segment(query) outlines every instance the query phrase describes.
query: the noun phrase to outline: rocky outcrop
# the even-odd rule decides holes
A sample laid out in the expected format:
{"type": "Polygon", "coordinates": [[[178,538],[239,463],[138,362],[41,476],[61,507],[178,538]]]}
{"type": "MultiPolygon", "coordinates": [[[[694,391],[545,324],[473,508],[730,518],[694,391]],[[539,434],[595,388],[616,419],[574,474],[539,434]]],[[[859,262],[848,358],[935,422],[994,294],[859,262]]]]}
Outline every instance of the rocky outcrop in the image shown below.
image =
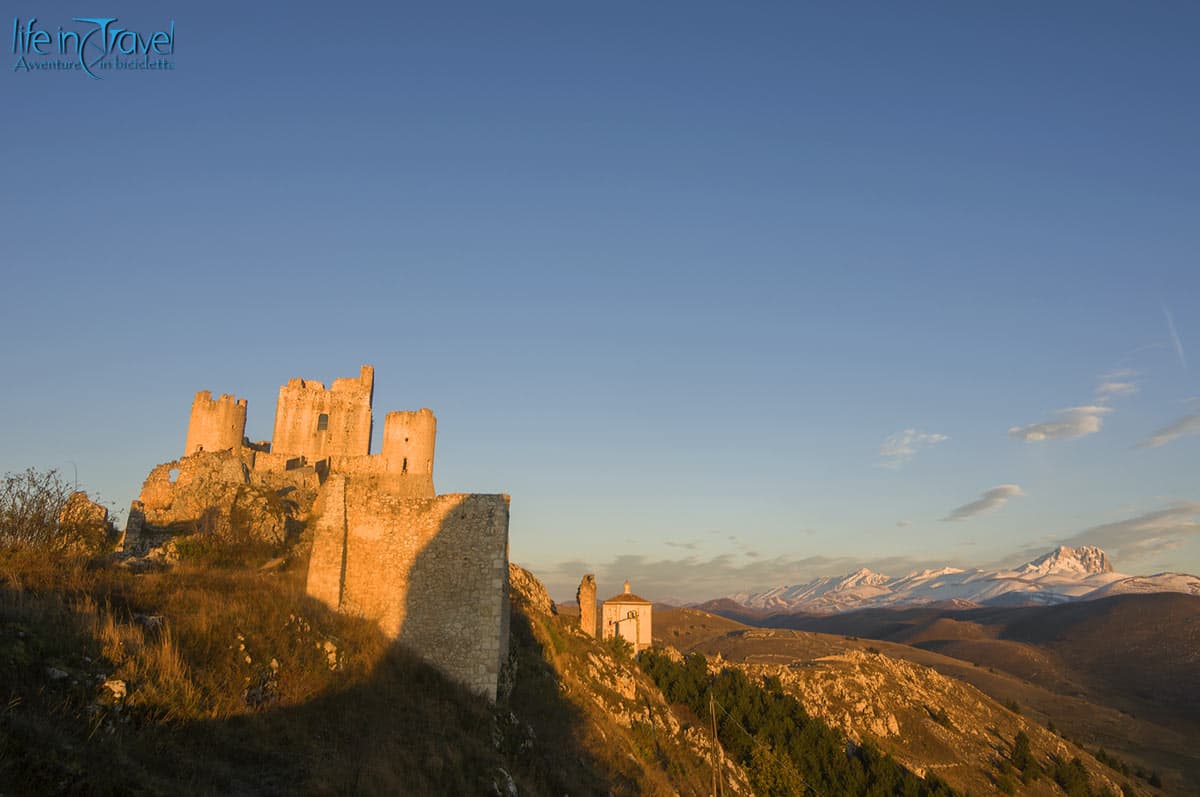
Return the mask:
{"type": "Polygon", "coordinates": [[[1016,571],[1024,575],[1073,574],[1083,575],[1113,573],[1114,568],[1105,551],[1095,546],[1083,546],[1075,548],[1064,545],[1028,563],[1016,571]]]}
{"type": "Polygon", "coordinates": [[[292,490],[273,487],[251,477],[251,472],[239,457],[230,451],[203,452],[155,467],[145,481],[139,498],[131,507],[125,545],[126,552],[141,553],[171,537],[183,534],[210,533],[225,539],[249,539],[276,544],[284,542],[293,523],[298,526],[301,519],[300,506],[288,497],[292,490]]]}
{"type": "Polygon", "coordinates": [[[634,659],[586,633],[573,617],[559,616],[543,584],[527,570],[510,563],[511,600],[514,611],[526,617],[535,640],[545,652],[545,664],[526,662],[516,677],[530,681],[546,677],[564,698],[572,703],[584,721],[583,733],[587,748],[604,752],[605,763],[638,785],[637,794],[709,794],[714,750],[718,758],[724,794],[745,796],[754,793],[744,769],[713,742],[705,723],[677,716],[654,683],[643,674],[634,659]],[[536,671],[545,667],[553,668],[549,674],[536,671]]]}
{"type": "Polygon", "coordinates": [[[544,615],[557,615],[557,608],[544,586],[533,574],[514,563],[509,563],[509,578],[511,594],[514,601],[519,601],[525,610],[544,615]]]}
{"type": "MultiPolygon", "coordinates": [[[[844,732],[854,743],[868,742],[890,753],[898,762],[922,777],[933,772],[956,788],[969,793],[993,792],[1000,776],[997,753],[1009,750],[1017,733],[1023,731],[1031,738],[1036,758],[1047,766],[1053,755],[1067,761],[1080,756],[1095,786],[1121,793],[1112,773],[1083,751],[1039,725],[1002,706],[973,687],[926,667],[869,650],[850,649],[809,660],[795,659],[791,664],[709,663],[713,667],[735,666],[753,677],[778,677],[783,688],[798,698],[808,712],[844,732]]],[[[1052,785],[1045,781],[1028,787],[1028,794],[1055,793],[1052,785]]],[[[773,631],[755,631],[769,639],[773,631]]]]}
{"type": "Polygon", "coordinates": [[[86,492],[78,491],[71,494],[59,512],[58,519],[58,526],[61,538],[67,547],[91,553],[100,550],[111,543],[115,538],[115,532],[109,520],[107,507],[90,500],[86,492]]]}

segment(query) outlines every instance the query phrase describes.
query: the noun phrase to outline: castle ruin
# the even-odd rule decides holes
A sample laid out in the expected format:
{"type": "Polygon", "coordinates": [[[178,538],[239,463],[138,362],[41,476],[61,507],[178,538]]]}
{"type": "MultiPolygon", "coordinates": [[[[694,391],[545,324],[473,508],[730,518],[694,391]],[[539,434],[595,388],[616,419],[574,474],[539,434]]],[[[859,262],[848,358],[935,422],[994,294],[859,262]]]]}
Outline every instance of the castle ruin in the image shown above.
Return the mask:
{"type": "Polygon", "coordinates": [[[337,378],[331,385],[293,378],[279,389],[272,441],[250,442],[245,436],[247,400],[200,391],[193,400],[183,458],[154,468],[131,508],[126,535],[126,549],[143,551],[174,534],[205,530],[230,531],[245,521],[256,537],[280,543],[307,521],[314,537],[307,579],[307,594],[337,610],[376,620],[383,631],[466,685],[494,700],[501,666],[508,653],[508,495],[436,494],[432,481],[437,421],[431,409],[386,413],[380,453],[372,453],[374,369],[364,364],[357,378],[337,378]]]}
{"type": "Polygon", "coordinates": [[[585,574],[582,578],[576,593],[576,597],[580,611],[580,627],[587,634],[593,637],[597,636],[597,618],[596,583],[594,574],[585,574]]]}

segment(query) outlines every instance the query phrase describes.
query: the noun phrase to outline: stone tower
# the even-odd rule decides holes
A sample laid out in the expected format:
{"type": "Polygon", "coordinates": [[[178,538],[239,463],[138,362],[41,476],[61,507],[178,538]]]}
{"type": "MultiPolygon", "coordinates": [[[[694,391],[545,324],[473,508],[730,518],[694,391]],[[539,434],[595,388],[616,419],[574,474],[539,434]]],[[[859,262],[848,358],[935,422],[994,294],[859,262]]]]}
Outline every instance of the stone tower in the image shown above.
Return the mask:
{"type": "Polygon", "coordinates": [[[239,448],[243,443],[247,413],[247,403],[245,399],[237,399],[231,395],[222,394],[219,398],[213,399],[210,391],[198,391],[193,401],[185,445],[185,456],[190,456],[202,450],[213,452],[239,448]]]}
{"type": "Polygon", "coordinates": [[[412,480],[422,493],[434,495],[433,478],[434,457],[436,442],[436,417],[430,409],[424,408],[418,411],[403,411],[389,412],[385,417],[382,452],[386,470],[389,474],[406,477],[412,480]]]}
{"type": "Polygon", "coordinates": [[[292,456],[306,456],[311,462],[330,456],[365,456],[369,454],[372,423],[373,366],[363,365],[358,378],[337,378],[328,390],[323,383],[295,378],[280,388],[271,451],[292,456]]]}
{"type": "Polygon", "coordinates": [[[595,637],[597,630],[596,605],[596,582],[593,574],[586,574],[582,579],[577,591],[577,599],[580,609],[580,625],[583,631],[589,635],[595,637]]]}

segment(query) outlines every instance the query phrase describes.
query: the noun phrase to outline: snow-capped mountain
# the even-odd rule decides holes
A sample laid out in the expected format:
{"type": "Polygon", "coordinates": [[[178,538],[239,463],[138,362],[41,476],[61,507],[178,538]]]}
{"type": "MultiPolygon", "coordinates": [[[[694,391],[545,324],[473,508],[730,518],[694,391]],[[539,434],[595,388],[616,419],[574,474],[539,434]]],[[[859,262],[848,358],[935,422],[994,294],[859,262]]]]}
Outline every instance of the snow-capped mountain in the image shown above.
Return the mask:
{"type": "Polygon", "coordinates": [[[798,611],[814,613],[836,613],[864,608],[951,602],[958,604],[998,605],[1049,604],[1133,592],[1157,592],[1166,591],[1200,594],[1200,577],[1167,573],[1144,577],[1116,573],[1106,553],[1093,545],[1076,548],[1063,546],[1012,570],[966,570],[950,567],[919,572],[896,578],[861,569],[842,577],[825,577],[803,584],[777,587],[761,592],[738,593],[727,597],[747,607],[771,611],[798,611]]]}
{"type": "Polygon", "coordinates": [[[1094,574],[1112,573],[1114,569],[1105,552],[1096,546],[1084,546],[1076,549],[1065,546],[1060,547],[1020,567],[1016,570],[1024,576],[1037,577],[1051,575],[1079,575],[1086,576],[1094,574]]]}
{"type": "Polygon", "coordinates": [[[836,612],[847,610],[878,599],[889,592],[887,585],[892,579],[886,575],[875,573],[865,568],[842,577],[823,577],[802,585],[778,587],[756,595],[735,595],[729,597],[740,603],[758,608],[785,608],[797,605],[819,604],[828,608],[823,611],[836,612]]]}

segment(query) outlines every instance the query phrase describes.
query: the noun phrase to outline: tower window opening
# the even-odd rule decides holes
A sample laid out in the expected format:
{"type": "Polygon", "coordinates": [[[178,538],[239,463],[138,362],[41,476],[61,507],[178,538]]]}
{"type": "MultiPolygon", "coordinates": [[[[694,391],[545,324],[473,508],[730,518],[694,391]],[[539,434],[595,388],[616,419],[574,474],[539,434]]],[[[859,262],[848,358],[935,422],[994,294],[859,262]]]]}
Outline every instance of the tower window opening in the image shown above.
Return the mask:
{"type": "Polygon", "coordinates": [[[407,474],[407,459],[406,457],[402,459],[402,465],[401,474],[407,474]]]}
{"type": "Polygon", "coordinates": [[[328,414],[321,413],[318,418],[317,431],[324,431],[328,429],[328,424],[329,418],[328,414]]]}

